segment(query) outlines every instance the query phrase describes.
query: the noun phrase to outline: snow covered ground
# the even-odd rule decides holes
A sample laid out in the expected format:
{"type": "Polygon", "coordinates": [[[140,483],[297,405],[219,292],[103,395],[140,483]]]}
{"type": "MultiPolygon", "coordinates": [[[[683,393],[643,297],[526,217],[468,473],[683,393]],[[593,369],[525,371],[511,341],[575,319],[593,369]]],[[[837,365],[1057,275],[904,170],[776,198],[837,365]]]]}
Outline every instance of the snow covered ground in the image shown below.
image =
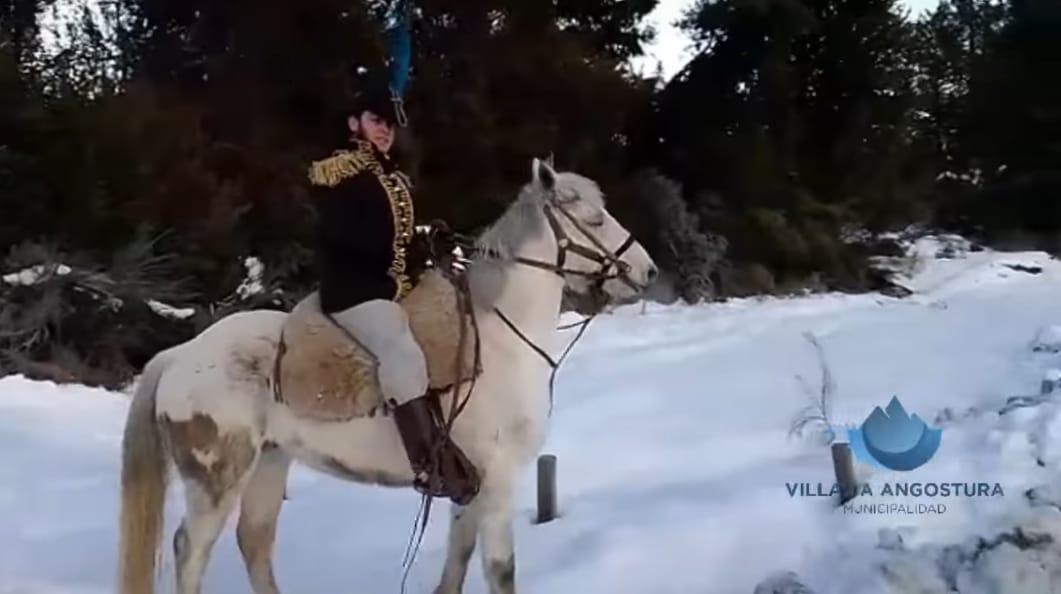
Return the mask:
{"type": "MultiPolygon", "coordinates": [[[[1042,253],[970,252],[959,242],[940,260],[941,241],[925,239],[912,246],[916,258],[897,267],[914,295],[901,300],[877,295],[820,295],[788,299],[746,299],[698,307],[632,305],[594,321],[557,377],[557,402],[546,451],[558,455],[561,520],[533,526],[533,476],[527,473],[517,531],[517,576],[524,593],[749,594],[773,572],[793,571],[817,594],[937,593],[1026,594],[1061,592],[1061,399],[1029,399],[1030,407],[1006,407],[1008,397],[1038,395],[1041,381],[1061,365],[1061,263],[1042,253]],[[825,497],[790,495],[793,485],[830,488],[834,478],[829,450],[814,436],[789,438],[789,426],[810,398],[799,378],[816,391],[822,370],[805,332],[817,337],[836,383],[831,419],[838,427],[857,426],[871,411],[897,395],[909,411],[943,428],[942,446],[931,461],[912,472],[885,472],[860,465],[861,478],[875,491],[852,502],[856,507],[875,503],[944,506],[942,514],[852,513],[825,497]],[[879,493],[885,483],[998,483],[1002,496],[898,497],[879,493]]],[[[93,594],[112,591],[116,535],[118,454],[126,395],[9,377],[0,379],[0,594],[93,594]]],[[[288,593],[399,591],[401,561],[418,502],[416,494],[355,486],[299,468],[292,474],[276,551],[278,580],[288,593]]],[[[231,529],[220,539],[207,577],[206,592],[250,593],[231,529]]],[[[410,580],[408,592],[429,592],[435,585],[444,553],[445,514],[438,508],[410,580]]],[[[179,497],[170,497],[167,532],[171,533],[181,510],[179,497]]],[[[172,560],[167,546],[162,592],[172,592],[172,560]]],[[[477,564],[465,591],[485,592],[477,564]]]]}

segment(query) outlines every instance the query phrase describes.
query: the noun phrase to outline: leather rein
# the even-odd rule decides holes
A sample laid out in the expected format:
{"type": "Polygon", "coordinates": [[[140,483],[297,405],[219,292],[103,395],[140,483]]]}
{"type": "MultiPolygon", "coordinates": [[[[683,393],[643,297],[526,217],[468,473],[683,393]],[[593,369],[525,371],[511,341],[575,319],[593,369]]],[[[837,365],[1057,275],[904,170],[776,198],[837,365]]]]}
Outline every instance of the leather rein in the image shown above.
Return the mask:
{"type": "MultiPolygon", "coordinates": [[[[594,288],[601,290],[604,283],[615,278],[636,290],[643,288],[630,277],[631,266],[620,258],[636,241],[630,233],[614,252],[610,250],[574,216],[558,202],[551,200],[544,205],[543,210],[557,243],[558,252],[556,261],[552,263],[518,256],[512,260],[524,265],[551,271],[562,277],[569,275],[583,276],[593,280],[594,288]],[[598,264],[599,268],[593,271],[584,271],[565,267],[568,251],[598,264]],[[594,247],[590,247],[573,241],[563,228],[553,209],[560,212],[594,247]]],[[[492,310],[515,334],[551,367],[549,383],[550,415],[554,404],[554,383],[556,374],[564,359],[578,341],[597,314],[591,314],[580,322],[562,327],[562,329],[581,327],[573,340],[566,347],[559,358],[555,360],[521,331],[515,323],[495,305],[492,310]]]]}

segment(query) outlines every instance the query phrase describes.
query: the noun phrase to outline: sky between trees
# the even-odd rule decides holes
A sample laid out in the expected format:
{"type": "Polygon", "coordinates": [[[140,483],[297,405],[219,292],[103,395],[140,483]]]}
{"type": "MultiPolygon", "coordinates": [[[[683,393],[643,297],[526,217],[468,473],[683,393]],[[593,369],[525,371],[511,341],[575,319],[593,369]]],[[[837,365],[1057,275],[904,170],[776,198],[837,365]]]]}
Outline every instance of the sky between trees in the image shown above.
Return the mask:
{"type": "MultiPolygon", "coordinates": [[[[683,11],[694,4],[695,0],[660,0],[656,8],[648,17],[648,22],[657,29],[657,39],[646,48],[646,55],[633,59],[635,66],[650,74],[655,70],[658,61],[661,65],[664,77],[668,79],[682,68],[692,55],[688,49],[690,38],[673,24],[681,18],[683,11]]],[[[940,0],[901,0],[901,3],[908,7],[913,16],[934,8],[940,0]]]]}

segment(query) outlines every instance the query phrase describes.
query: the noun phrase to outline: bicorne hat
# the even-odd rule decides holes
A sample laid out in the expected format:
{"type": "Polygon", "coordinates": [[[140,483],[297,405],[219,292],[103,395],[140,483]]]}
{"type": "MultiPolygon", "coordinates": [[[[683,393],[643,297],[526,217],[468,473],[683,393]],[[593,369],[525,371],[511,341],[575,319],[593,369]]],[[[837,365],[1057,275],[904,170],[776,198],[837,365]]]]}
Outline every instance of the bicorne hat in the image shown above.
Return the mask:
{"type": "Polygon", "coordinates": [[[406,126],[406,117],[404,111],[404,104],[402,98],[392,91],[385,81],[369,81],[361,87],[355,96],[350,108],[350,115],[359,115],[366,111],[370,111],[383,119],[392,125],[406,126]]]}

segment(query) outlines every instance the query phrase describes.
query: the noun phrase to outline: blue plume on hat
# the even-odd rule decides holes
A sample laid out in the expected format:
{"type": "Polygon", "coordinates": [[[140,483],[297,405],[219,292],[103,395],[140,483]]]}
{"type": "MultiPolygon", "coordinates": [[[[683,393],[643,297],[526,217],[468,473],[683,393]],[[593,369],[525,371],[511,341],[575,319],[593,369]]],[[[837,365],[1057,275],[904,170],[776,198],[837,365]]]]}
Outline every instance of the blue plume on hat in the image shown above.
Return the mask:
{"type": "Polygon", "coordinates": [[[390,7],[386,37],[390,55],[390,66],[389,86],[390,96],[398,124],[404,126],[408,123],[404,108],[404,95],[410,72],[412,50],[409,23],[411,10],[409,0],[395,0],[390,7]]]}
{"type": "Polygon", "coordinates": [[[407,0],[399,0],[392,5],[390,18],[390,23],[387,32],[387,39],[390,52],[390,82],[391,90],[400,97],[403,97],[409,77],[412,51],[409,24],[409,18],[410,8],[407,0]]]}

